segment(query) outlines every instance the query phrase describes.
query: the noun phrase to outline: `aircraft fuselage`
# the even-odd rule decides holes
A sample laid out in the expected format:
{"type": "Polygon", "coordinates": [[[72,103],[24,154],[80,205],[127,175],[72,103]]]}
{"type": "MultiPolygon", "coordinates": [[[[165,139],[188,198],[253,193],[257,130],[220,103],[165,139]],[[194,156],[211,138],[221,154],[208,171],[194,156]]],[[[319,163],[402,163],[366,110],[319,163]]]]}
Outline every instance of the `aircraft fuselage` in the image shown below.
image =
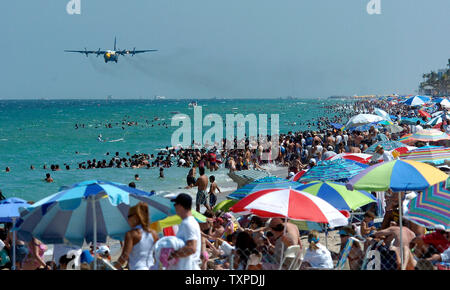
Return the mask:
{"type": "Polygon", "coordinates": [[[112,61],[116,62],[117,64],[118,60],[119,54],[114,51],[109,50],[105,52],[104,57],[105,63],[112,61]]]}

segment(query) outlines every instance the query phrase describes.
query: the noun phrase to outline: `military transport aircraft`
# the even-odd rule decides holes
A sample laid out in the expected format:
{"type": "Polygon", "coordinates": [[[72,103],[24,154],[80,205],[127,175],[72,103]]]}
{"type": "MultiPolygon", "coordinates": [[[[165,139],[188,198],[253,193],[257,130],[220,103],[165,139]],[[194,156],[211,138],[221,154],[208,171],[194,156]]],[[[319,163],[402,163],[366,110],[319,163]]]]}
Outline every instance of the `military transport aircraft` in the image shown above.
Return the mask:
{"type": "Polygon", "coordinates": [[[126,55],[130,55],[134,56],[136,54],[148,52],[153,52],[158,50],[136,50],[136,47],[132,50],[117,50],[116,45],[116,39],[115,37],[114,44],[114,49],[112,50],[101,50],[100,48],[96,51],[90,51],[85,48],[85,50],[65,50],[65,52],[75,52],[85,54],[87,58],[89,54],[96,54],[98,58],[99,55],[103,55],[105,63],[112,61],[116,62],[117,64],[119,55],[125,56],[126,55]]]}

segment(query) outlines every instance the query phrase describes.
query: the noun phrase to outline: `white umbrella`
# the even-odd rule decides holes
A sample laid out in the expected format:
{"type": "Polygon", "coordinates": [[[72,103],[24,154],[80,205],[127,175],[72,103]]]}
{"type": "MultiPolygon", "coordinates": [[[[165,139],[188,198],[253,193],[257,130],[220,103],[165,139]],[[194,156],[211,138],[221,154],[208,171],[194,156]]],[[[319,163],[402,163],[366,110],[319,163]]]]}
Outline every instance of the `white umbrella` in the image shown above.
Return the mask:
{"type": "Polygon", "coordinates": [[[383,110],[379,109],[380,108],[375,108],[374,111],[375,114],[382,117],[387,120],[390,121],[392,121],[389,114],[383,110]]]}
{"type": "Polygon", "coordinates": [[[357,127],[358,126],[375,122],[377,122],[385,120],[383,117],[377,115],[369,114],[360,114],[353,117],[347,122],[346,127],[347,128],[357,127]]]}

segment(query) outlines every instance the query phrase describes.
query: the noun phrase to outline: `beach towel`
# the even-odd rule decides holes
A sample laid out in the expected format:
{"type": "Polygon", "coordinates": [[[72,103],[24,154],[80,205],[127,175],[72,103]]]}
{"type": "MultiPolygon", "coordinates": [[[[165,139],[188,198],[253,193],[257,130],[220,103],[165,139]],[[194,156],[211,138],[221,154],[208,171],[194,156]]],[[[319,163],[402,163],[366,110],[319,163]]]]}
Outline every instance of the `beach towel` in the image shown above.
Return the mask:
{"type": "Polygon", "coordinates": [[[180,239],[175,236],[168,236],[160,239],[156,242],[154,246],[154,250],[155,260],[162,265],[165,269],[169,269],[178,263],[178,259],[173,259],[169,260],[169,257],[172,252],[181,249],[185,245],[184,241],[180,239]]]}

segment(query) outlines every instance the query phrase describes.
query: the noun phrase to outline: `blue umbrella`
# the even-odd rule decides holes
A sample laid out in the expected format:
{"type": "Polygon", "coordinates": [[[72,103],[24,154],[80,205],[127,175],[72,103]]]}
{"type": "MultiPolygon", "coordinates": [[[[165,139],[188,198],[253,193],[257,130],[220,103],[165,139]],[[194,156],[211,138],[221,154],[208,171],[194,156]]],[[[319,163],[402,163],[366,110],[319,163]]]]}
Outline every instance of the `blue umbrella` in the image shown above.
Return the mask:
{"type": "Polygon", "coordinates": [[[261,190],[269,189],[284,188],[290,188],[295,189],[303,184],[302,183],[287,180],[287,179],[277,177],[269,176],[270,177],[265,177],[254,181],[238,189],[226,197],[233,199],[237,199],[239,200],[245,197],[251,193],[261,190]]]}
{"type": "Polygon", "coordinates": [[[421,124],[425,124],[426,122],[419,118],[414,118],[402,117],[401,122],[401,124],[414,125],[419,121],[421,124]]]}
{"type": "Polygon", "coordinates": [[[308,182],[320,180],[321,181],[345,181],[350,179],[368,167],[368,165],[360,163],[359,162],[347,159],[338,159],[336,160],[331,160],[319,161],[317,165],[308,170],[299,180],[301,182],[308,182]]]}
{"type": "MultiPolygon", "coordinates": [[[[34,236],[46,243],[62,243],[69,242],[76,245],[82,245],[84,241],[93,243],[95,248],[98,242],[105,243],[108,236],[114,239],[122,240],[125,233],[129,230],[128,217],[128,209],[141,201],[148,203],[150,220],[154,222],[175,214],[175,210],[170,200],[159,196],[151,196],[146,192],[117,183],[107,181],[91,180],[76,184],[67,189],[54,194],[37,202],[25,210],[21,212],[21,217],[14,229],[25,240],[29,240],[34,236]]],[[[94,270],[97,264],[94,263],[94,270]]]]}
{"type": "Polygon", "coordinates": [[[375,128],[379,128],[381,126],[376,122],[372,122],[374,123],[365,124],[360,126],[354,127],[349,129],[350,132],[357,131],[363,132],[365,131],[369,131],[372,126],[375,128]]]}
{"type": "Polygon", "coordinates": [[[330,125],[334,127],[334,128],[339,130],[340,129],[344,126],[343,124],[335,123],[330,123],[330,125]]]}
{"type": "MultiPolygon", "coordinates": [[[[16,220],[20,217],[19,208],[26,208],[30,206],[25,200],[18,198],[13,197],[0,201],[0,222],[5,222],[12,223],[15,228],[16,220]]],[[[14,271],[16,264],[16,249],[15,244],[16,246],[16,234],[13,230],[13,246],[12,244],[13,251],[12,268],[14,271]]]]}

